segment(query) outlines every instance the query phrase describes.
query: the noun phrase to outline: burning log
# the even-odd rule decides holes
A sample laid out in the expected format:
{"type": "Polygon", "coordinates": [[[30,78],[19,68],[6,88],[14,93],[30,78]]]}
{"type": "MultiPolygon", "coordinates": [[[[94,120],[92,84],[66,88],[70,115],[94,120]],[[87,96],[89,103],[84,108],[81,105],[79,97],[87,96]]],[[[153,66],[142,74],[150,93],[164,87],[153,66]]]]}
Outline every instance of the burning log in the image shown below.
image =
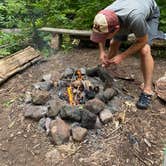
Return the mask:
{"type": "Polygon", "coordinates": [[[80,70],[76,70],[77,78],[77,80],[82,80],[82,78],[83,80],[82,75],[80,70]]]}
{"type": "MultiPolygon", "coordinates": [[[[61,79],[60,80],[57,85],[58,93],[59,97],[64,100],[68,101],[70,105],[85,104],[87,100],[94,99],[97,94],[106,89],[113,86],[114,82],[113,78],[112,77],[108,72],[106,69],[99,65],[98,66],[90,69],[85,70],[84,68],[79,69],[67,68],[62,75],[61,79]]],[[[116,90],[113,89],[117,88],[115,86],[109,91],[107,90],[102,98],[103,101],[109,101],[114,95],[116,90]]]]}
{"type": "Polygon", "coordinates": [[[82,86],[82,81],[80,80],[76,80],[72,82],[71,85],[72,87],[77,88],[82,86]]]}
{"type": "Polygon", "coordinates": [[[78,69],[74,71],[73,69],[69,68],[68,69],[67,68],[63,74],[62,72],[62,76],[61,79],[58,83],[57,85],[58,95],[61,99],[66,100],[68,101],[70,105],[85,104],[85,103],[87,100],[95,98],[95,96],[99,91],[99,87],[92,84],[90,80],[89,81],[86,74],[86,70],[84,68],[78,69]]]}

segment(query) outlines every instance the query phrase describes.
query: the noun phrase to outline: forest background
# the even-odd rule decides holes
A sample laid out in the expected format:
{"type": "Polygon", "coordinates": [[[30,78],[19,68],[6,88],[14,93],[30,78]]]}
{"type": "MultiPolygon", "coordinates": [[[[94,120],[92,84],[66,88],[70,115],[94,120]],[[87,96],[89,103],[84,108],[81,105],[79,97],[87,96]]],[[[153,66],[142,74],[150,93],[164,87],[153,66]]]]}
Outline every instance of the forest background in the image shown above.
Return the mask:
{"type": "MultiPolygon", "coordinates": [[[[5,28],[17,28],[21,29],[21,32],[16,34],[0,32],[0,57],[6,56],[25,47],[29,45],[33,45],[35,47],[40,46],[36,44],[40,41],[40,45],[42,48],[42,44],[47,46],[49,39],[49,35],[43,34],[38,32],[37,29],[41,27],[49,27],[64,28],[86,30],[90,30],[95,14],[100,10],[104,8],[108,5],[114,1],[110,0],[105,1],[101,0],[65,0],[61,1],[57,0],[1,0],[0,5],[0,29],[5,28]]],[[[165,0],[156,0],[161,12],[160,22],[159,29],[166,32],[166,4],[165,0]]]]}

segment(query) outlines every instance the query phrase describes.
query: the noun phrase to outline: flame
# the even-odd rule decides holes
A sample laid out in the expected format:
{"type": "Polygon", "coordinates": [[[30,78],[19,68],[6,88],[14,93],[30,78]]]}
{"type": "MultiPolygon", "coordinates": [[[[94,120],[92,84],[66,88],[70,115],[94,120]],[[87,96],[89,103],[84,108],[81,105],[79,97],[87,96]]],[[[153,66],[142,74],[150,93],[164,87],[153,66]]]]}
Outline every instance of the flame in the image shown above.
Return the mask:
{"type": "Polygon", "coordinates": [[[72,87],[71,86],[67,87],[67,89],[68,97],[70,105],[75,105],[75,103],[73,98],[72,87]]]}
{"type": "Polygon", "coordinates": [[[82,80],[82,75],[80,70],[77,70],[76,73],[78,76],[77,80],[82,80]]]}
{"type": "MultiPolygon", "coordinates": [[[[76,105],[77,103],[74,99],[73,91],[72,90],[72,86],[70,85],[71,86],[67,87],[68,100],[69,100],[70,105],[76,105]]],[[[81,81],[82,79],[83,81],[82,75],[80,70],[76,70],[77,80],[81,81]]],[[[78,86],[78,88],[79,88],[79,87],[78,86]]]]}

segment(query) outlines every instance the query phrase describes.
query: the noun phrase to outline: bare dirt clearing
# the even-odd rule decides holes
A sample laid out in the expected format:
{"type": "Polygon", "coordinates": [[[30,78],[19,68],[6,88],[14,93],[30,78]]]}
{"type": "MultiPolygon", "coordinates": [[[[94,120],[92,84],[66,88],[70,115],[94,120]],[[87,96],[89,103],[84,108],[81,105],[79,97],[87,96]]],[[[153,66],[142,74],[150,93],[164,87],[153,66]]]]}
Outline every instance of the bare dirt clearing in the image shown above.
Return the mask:
{"type": "MultiPolygon", "coordinates": [[[[43,74],[52,73],[55,81],[59,79],[61,73],[68,67],[90,67],[95,66],[99,63],[97,50],[84,49],[80,50],[74,50],[65,54],[61,52],[56,55],[51,57],[45,62],[33,66],[21,73],[8,80],[0,89],[0,166],[30,166],[61,165],[68,166],[87,165],[96,166],[100,165],[107,166],[139,166],[150,165],[158,166],[162,165],[163,159],[163,150],[166,145],[166,104],[157,99],[153,99],[152,108],[145,111],[136,109],[135,106],[131,106],[126,113],[125,122],[115,128],[115,124],[110,123],[99,130],[94,130],[90,131],[86,139],[81,143],[74,143],[71,141],[63,147],[59,147],[62,156],[62,160],[54,159],[57,161],[46,161],[46,153],[58,147],[52,145],[48,137],[43,133],[38,130],[38,123],[27,119],[24,119],[22,115],[22,109],[23,99],[26,91],[30,89],[31,85],[39,80],[43,74]]],[[[116,73],[121,73],[122,77],[127,74],[136,76],[134,81],[116,79],[118,88],[123,88],[132,98],[132,104],[136,101],[140,92],[139,86],[142,82],[142,78],[139,65],[139,59],[134,57],[130,57],[117,67],[116,73]]],[[[155,61],[154,82],[166,72],[166,59],[156,59],[155,61]]]]}

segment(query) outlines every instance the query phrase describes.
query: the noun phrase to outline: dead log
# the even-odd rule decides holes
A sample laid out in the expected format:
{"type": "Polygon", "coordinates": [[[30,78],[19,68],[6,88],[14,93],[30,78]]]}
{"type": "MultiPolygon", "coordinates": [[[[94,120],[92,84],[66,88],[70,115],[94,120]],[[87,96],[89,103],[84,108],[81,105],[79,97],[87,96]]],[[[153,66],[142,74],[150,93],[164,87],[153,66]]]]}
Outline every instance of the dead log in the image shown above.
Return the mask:
{"type": "Polygon", "coordinates": [[[97,76],[98,77],[105,83],[104,87],[105,89],[109,87],[112,87],[114,82],[113,77],[109,74],[105,68],[100,65],[97,66],[93,68],[87,69],[86,73],[87,73],[88,76],[93,77],[97,76]]]}
{"type": "Polygon", "coordinates": [[[21,29],[17,28],[8,29],[10,28],[6,29],[8,28],[2,28],[4,29],[0,29],[1,32],[8,33],[20,33],[21,31],[21,29]]]}
{"type": "Polygon", "coordinates": [[[121,88],[120,90],[118,86],[117,86],[115,81],[114,80],[114,76],[112,75],[111,74],[108,70],[100,65],[99,65],[97,66],[96,66],[92,68],[87,69],[86,72],[87,76],[94,77],[99,77],[104,83],[104,89],[111,88],[113,88],[115,91],[115,93],[121,95],[123,97],[124,95],[124,97],[128,95],[123,93],[125,92],[123,92],[121,88]]]}
{"type": "Polygon", "coordinates": [[[0,59],[0,85],[6,81],[9,78],[15,74],[21,71],[22,71],[36,62],[42,59],[41,55],[40,57],[40,52],[35,50],[35,49],[29,46],[30,47],[28,47],[13,54],[2,59],[0,59]]]}
{"type": "MultiPolygon", "coordinates": [[[[56,28],[46,27],[41,27],[43,28],[39,28],[38,31],[45,32],[50,32],[54,38],[56,34],[57,35],[59,36],[59,40],[58,37],[56,43],[58,43],[58,47],[55,49],[57,50],[59,49],[62,43],[63,34],[68,34],[68,35],[73,37],[71,38],[76,38],[81,40],[82,39],[87,42],[89,39],[90,41],[90,36],[92,32],[93,31],[87,30],[83,30],[67,29],[56,28]]],[[[152,47],[155,48],[164,48],[162,49],[166,48],[166,40],[154,39],[153,42],[152,47]]],[[[127,45],[131,45],[131,44],[136,41],[134,40],[136,39],[134,34],[129,34],[128,37],[128,39],[126,43],[127,45]]]]}
{"type": "Polygon", "coordinates": [[[78,36],[76,35],[85,36],[90,36],[91,32],[91,31],[84,30],[80,30],[68,29],[52,28],[48,27],[43,27],[37,30],[42,31],[49,32],[59,34],[66,34],[75,35],[78,36]]]}
{"type": "Polygon", "coordinates": [[[155,90],[156,92],[158,97],[162,99],[162,100],[166,102],[166,72],[165,75],[157,80],[155,84],[155,90]]]}

